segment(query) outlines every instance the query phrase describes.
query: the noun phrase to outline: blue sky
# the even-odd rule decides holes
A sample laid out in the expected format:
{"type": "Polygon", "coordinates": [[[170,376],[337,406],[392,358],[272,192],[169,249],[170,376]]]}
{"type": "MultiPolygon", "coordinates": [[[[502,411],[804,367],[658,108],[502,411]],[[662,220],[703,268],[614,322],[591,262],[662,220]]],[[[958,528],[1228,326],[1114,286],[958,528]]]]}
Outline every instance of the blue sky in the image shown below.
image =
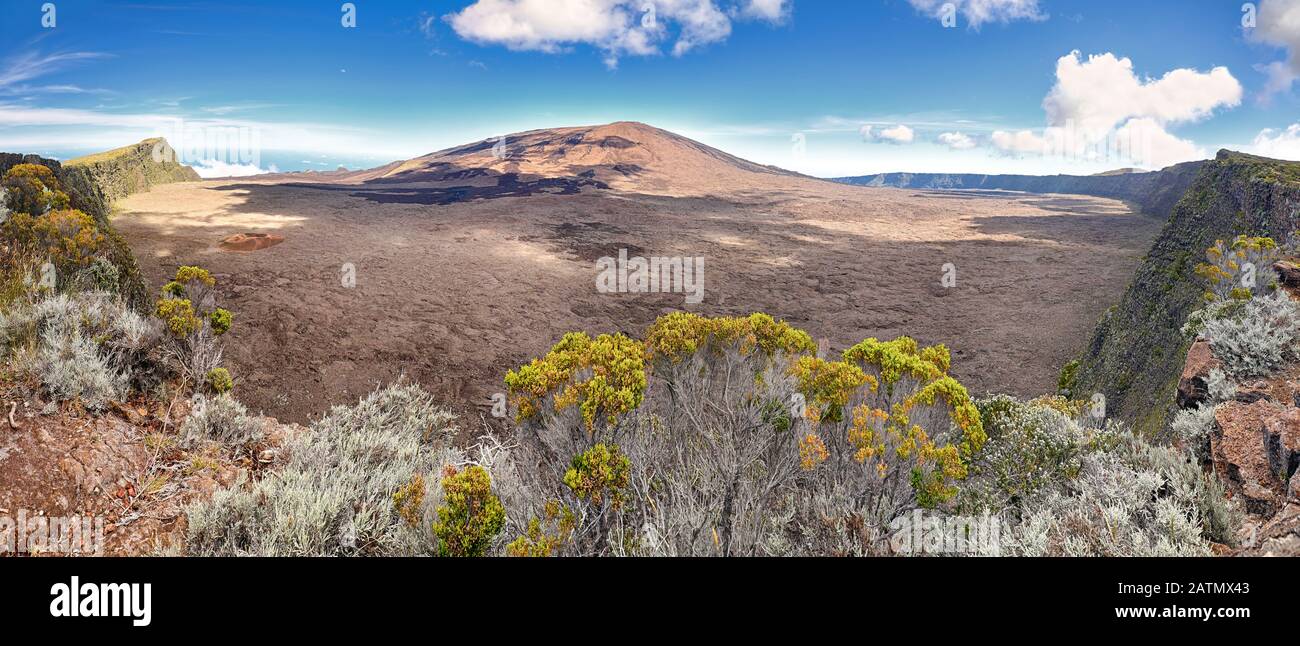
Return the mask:
{"type": "Polygon", "coordinates": [[[356,27],[344,27],[342,1],[227,2],[55,0],[53,13],[40,1],[5,1],[0,29],[0,149],[68,157],[161,134],[173,139],[237,131],[258,154],[224,162],[283,170],[371,166],[513,131],[634,119],[675,131],[756,161],[829,177],[888,171],[1089,173],[1124,165],[1158,166],[1233,148],[1300,160],[1300,0],[1261,0],[1247,29],[1241,1],[957,0],[948,8],[939,0],[485,0],[450,2],[354,0],[356,27]],[[1096,155],[1115,142],[1141,142],[1142,154],[1096,155]]]}

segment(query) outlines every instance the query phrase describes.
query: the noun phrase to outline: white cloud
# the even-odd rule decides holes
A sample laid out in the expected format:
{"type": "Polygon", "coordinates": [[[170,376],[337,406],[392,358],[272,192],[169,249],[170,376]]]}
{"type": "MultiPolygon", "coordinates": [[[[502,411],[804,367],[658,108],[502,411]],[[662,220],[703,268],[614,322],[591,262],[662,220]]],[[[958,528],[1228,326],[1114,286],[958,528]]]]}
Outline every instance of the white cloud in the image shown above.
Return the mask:
{"type": "Polygon", "coordinates": [[[1266,100],[1273,95],[1282,92],[1288,91],[1297,78],[1300,78],[1300,0],[1262,0],[1258,8],[1255,28],[1247,31],[1252,40],[1288,49],[1288,57],[1286,61],[1278,61],[1257,67],[1268,76],[1261,98],[1266,100]]]}
{"type": "Polygon", "coordinates": [[[967,150],[975,148],[977,144],[973,138],[960,132],[946,132],[939,135],[937,140],[940,144],[944,145],[953,150],[967,150]]]}
{"type": "Polygon", "coordinates": [[[1055,84],[1043,101],[1048,126],[1040,135],[1031,131],[993,133],[991,141],[997,150],[1010,155],[1041,154],[1095,161],[1113,159],[1147,167],[1161,167],[1206,156],[1206,152],[1193,142],[1181,139],[1168,132],[1168,126],[1204,120],[1221,108],[1240,105],[1243,87],[1224,66],[1205,72],[1189,69],[1175,69],[1157,79],[1137,77],[1130,60],[1108,53],[1090,56],[1084,61],[1076,50],[1058,60],[1055,84]]]}
{"type": "Polygon", "coordinates": [[[909,144],[913,142],[914,138],[914,131],[907,126],[902,124],[881,130],[879,134],[880,139],[890,143],[899,144],[909,144]]]}
{"type": "Polygon", "coordinates": [[[1260,132],[1256,137],[1250,149],[1252,153],[1277,159],[1300,160],[1300,123],[1290,125],[1284,130],[1266,129],[1260,132]]]}
{"type": "Polygon", "coordinates": [[[1042,21],[1048,17],[1038,7],[1038,0],[907,0],[915,9],[936,19],[943,19],[953,7],[964,19],[969,28],[979,30],[984,24],[993,22],[1008,23],[1017,20],[1042,21]]]}
{"type": "Polygon", "coordinates": [[[1076,51],[1059,59],[1056,71],[1057,82],[1043,102],[1050,126],[1065,127],[1072,125],[1089,134],[1105,133],[1129,118],[1149,118],[1161,124],[1197,121],[1210,116],[1218,107],[1234,107],[1240,104],[1243,92],[1242,86],[1225,67],[1217,67],[1205,73],[1190,69],[1175,69],[1158,79],[1140,78],[1134,73],[1132,61],[1109,53],[1089,56],[1085,62],[1076,51]]]}
{"type": "Polygon", "coordinates": [[[792,0],[746,0],[741,9],[741,16],[765,20],[777,23],[784,21],[788,16],[791,9],[792,0]]]}
{"type": "Polygon", "coordinates": [[[279,173],[278,169],[274,164],[268,169],[263,169],[254,164],[233,164],[218,160],[203,159],[189,164],[201,178],[246,177],[270,173],[279,173]]]}
{"type": "Polygon", "coordinates": [[[672,54],[679,56],[699,47],[725,40],[731,33],[733,19],[759,19],[778,23],[790,12],[791,0],[748,0],[731,7],[730,16],[712,0],[478,0],[466,8],[445,17],[459,37],[484,45],[497,44],[514,50],[559,53],[578,43],[590,45],[602,50],[607,65],[614,68],[622,56],[645,56],[661,53],[661,44],[672,40],[672,54]]]}
{"type": "Polygon", "coordinates": [[[77,62],[107,58],[107,54],[91,52],[72,52],[52,54],[42,54],[32,50],[7,58],[0,69],[0,89],[8,89],[32,79],[52,73],[77,62]]]}
{"type": "Polygon", "coordinates": [[[877,131],[871,125],[864,125],[858,130],[863,140],[869,143],[886,143],[898,145],[913,143],[915,136],[914,131],[906,125],[901,124],[884,128],[877,131]]]}
{"type": "Polygon", "coordinates": [[[1013,156],[1035,154],[1046,154],[1048,147],[1046,139],[1030,130],[1025,130],[1013,132],[999,130],[992,133],[990,139],[996,149],[1006,154],[1013,156]]]}

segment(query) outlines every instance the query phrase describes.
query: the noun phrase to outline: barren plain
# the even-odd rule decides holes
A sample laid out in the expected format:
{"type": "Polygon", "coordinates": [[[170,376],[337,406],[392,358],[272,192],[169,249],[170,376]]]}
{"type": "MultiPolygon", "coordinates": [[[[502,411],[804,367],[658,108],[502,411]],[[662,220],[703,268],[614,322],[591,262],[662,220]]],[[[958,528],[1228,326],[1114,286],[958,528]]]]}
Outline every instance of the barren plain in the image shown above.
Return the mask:
{"type": "Polygon", "coordinates": [[[953,350],[953,373],[977,395],[995,391],[1030,396],[1054,391],[1059,367],[1082,349],[1098,317],[1118,299],[1162,222],[1116,201],[1089,197],[991,192],[925,192],[845,186],[756,165],[639,123],[536,132],[509,137],[505,146],[484,142],[361,173],[293,174],[163,185],[122,200],[114,221],[129,241],[154,289],[183,264],[198,264],[215,272],[224,305],[237,314],[225,351],[244,404],[287,421],[303,422],[401,376],[416,381],[463,413],[484,412],[506,371],[541,355],[567,331],[641,333],[657,316],[681,309],[714,316],[769,312],[827,340],[835,353],[867,337],[913,336],[923,343],[945,343],[953,350]],[[628,255],[704,257],[704,302],[690,306],[682,294],[606,294],[596,291],[597,259],[628,255]],[[282,236],[280,244],[248,252],[222,249],[222,241],[239,233],[282,236]],[[941,287],[946,265],[955,270],[956,286],[941,287]]]}

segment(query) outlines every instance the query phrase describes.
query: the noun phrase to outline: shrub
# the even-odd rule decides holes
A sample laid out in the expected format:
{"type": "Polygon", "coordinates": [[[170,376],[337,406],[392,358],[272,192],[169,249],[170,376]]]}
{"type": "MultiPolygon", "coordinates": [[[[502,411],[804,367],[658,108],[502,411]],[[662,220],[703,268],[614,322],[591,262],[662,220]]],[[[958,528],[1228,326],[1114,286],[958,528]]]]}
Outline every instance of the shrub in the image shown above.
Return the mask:
{"type": "MultiPolygon", "coordinates": [[[[210,499],[186,508],[189,520],[187,548],[192,555],[330,556],[377,556],[432,555],[441,551],[433,527],[440,506],[457,507],[456,496],[466,495],[465,504],[483,502],[478,476],[456,478],[445,501],[443,480],[437,476],[445,465],[464,465],[466,456],[451,446],[453,414],[434,405],[428,394],[413,385],[395,385],[376,392],[351,407],[336,407],[304,433],[293,436],[286,444],[287,464],[274,476],[218,492],[210,499]],[[416,506],[411,484],[418,477],[428,485],[416,506]],[[404,489],[406,505],[398,505],[394,495],[404,489]]],[[[468,541],[456,545],[480,546],[480,542],[468,541]]],[[[488,522],[474,526],[486,530],[488,522]]]]}
{"type": "Polygon", "coordinates": [[[209,386],[215,393],[220,394],[226,393],[233,389],[233,381],[227,368],[214,368],[207,373],[206,377],[206,381],[209,386]]]}
{"type": "Polygon", "coordinates": [[[210,313],[208,318],[213,334],[219,336],[229,331],[233,320],[233,314],[227,310],[220,308],[216,308],[210,313]]]}
{"type": "Polygon", "coordinates": [[[95,257],[87,266],[76,273],[73,277],[71,284],[74,291],[96,291],[112,293],[117,293],[120,289],[119,269],[105,258],[95,257]]]}
{"type": "Polygon", "coordinates": [[[193,383],[205,383],[210,372],[218,368],[221,362],[222,350],[216,338],[229,330],[233,319],[231,312],[216,306],[216,281],[207,270],[193,266],[183,266],[177,269],[174,280],[162,287],[161,297],[156,304],[156,314],[166,325],[171,335],[167,345],[169,355],[178,371],[193,383]]]}
{"type": "Polygon", "coordinates": [[[1253,298],[1247,302],[1235,316],[1210,320],[1204,326],[1203,334],[1209,341],[1217,358],[1223,363],[1227,373],[1234,378],[1247,378],[1267,375],[1279,368],[1284,362],[1295,358],[1297,337],[1300,333],[1300,309],[1286,292],[1277,292],[1271,295],[1253,298]]]}
{"type": "Polygon", "coordinates": [[[195,313],[191,301],[182,299],[165,299],[158,301],[156,315],[166,323],[167,328],[174,337],[185,338],[199,331],[203,323],[195,313]]]}
{"type": "Polygon", "coordinates": [[[0,183],[5,191],[5,206],[12,212],[38,216],[52,210],[67,209],[69,202],[68,195],[62,191],[60,183],[52,170],[46,166],[35,164],[18,164],[8,169],[0,183]]]}
{"type": "Polygon", "coordinates": [[[614,425],[618,417],[637,407],[641,402],[646,385],[642,344],[621,335],[603,335],[593,340],[584,333],[570,333],[543,358],[508,374],[505,382],[516,399],[520,418],[525,420],[544,414],[545,400],[550,398],[555,413],[577,406],[588,430],[593,432],[598,424],[614,425]]]}
{"type": "Polygon", "coordinates": [[[486,469],[475,465],[459,470],[449,466],[443,472],[442,487],[446,503],[437,509],[437,518],[432,528],[439,541],[438,552],[443,556],[477,557],[484,556],[504,524],[505,512],[499,498],[491,492],[491,479],[486,469]]]}
{"type": "Polygon", "coordinates": [[[22,258],[38,262],[48,258],[62,276],[71,276],[92,264],[103,249],[106,240],[91,216],[77,210],[58,209],[35,215],[14,212],[3,224],[4,235],[12,244],[10,266],[19,267],[22,258]]]}
{"type": "Polygon", "coordinates": [[[50,396],[60,401],[73,400],[79,401],[87,408],[94,411],[103,411],[110,401],[120,400],[125,390],[125,377],[119,372],[115,371],[106,358],[99,353],[95,343],[81,333],[80,328],[70,328],[62,331],[48,328],[41,333],[36,372],[50,396]]]}
{"type": "Polygon", "coordinates": [[[14,369],[38,377],[50,396],[60,400],[80,399],[89,409],[100,410],[110,401],[123,398],[130,389],[148,389],[161,377],[158,348],[161,335],[159,328],[124,305],[119,298],[99,291],[41,297],[34,302],[22,301],[12,304],[8,311],[0,315],[0,347],[14,369]]]}
{"type": "Polygon", "coordinates": [[[960,507],[967,513],[1000,512],[1017,502],[1076,478],[1081,471],[1083,455],[1089,448],[1106,442],[1105,431],[1093,431],[1080,424],[1075,417],[1046,401],[1022,402],[1004,395],[977,402],[989,439],[972,461],[970,478],[960,495],[960,507]]]}
{"type": "Polygon", "coordinates": [[[194,448],[207,441],[214,441],[222,445],[238,449],[262,439],[262,426],[250,418],[245,407],[227,393],[210,398],[199,395],[194,396],[190,413],[179,429],[180,445],[189,448],[194,448]]]}
{"type": "Polygon", "coordinates": [[[943,346],[920,349],[911,340],[863,344],[849,361],[827,361],[811,355],[817,348],[806,333],[763,315],[717,319],[677,313],[660,319],[646,332],[642,363],[631,356],[636,343],[625,338],[622,349],[601,353],[603,363],[589,359],[586,335],[567,335],[547,356],[506,377],[520,412],[517,432],[522,463],[541,467],[533,474],[523,473],[525,496],[506,496],[511,554],[572,554],[715,555],[871,553],[894,515],[921,504],[936,505],[953,496],[952,483],[964,475],[963,453],[981,442],[978,416],[963,388],[946,374],[950,360],[943,346]],[[592,425],[588,409],[573,411],[600,375],[619,375],[631,396],[601,400],[592,425]]]}
{"type": "Polygon", "coordinates": [[[1173,417],[1170,424],[1171,435],[1194,456],[1202,461],[1209,459],[1210,443],[1210,435],[1215,423],[1214,415],[1217,406],[1211,402],[1191,409],[1184,409],[1177,412],[1173,417]]]}
{"type": "Polygon", "coordinates": [[[1208,262],[1198,265],[1195,271],[1209,286],[1206,296],[1206,301],[1237,300],[1248,300],[1255,296],[1268,294],[1275,288],[1277,277],[1271,266],[1279,255],[1279,247],[1273,239],[1266,237],[1252,237],[1241,235],[1229,243],[1219,240],[1206,253],[1208,262]]]}
{"type": "Polygon", "coordinates": [[[1241,511],[1227,499],[1219,480],[1203,472],[1187,455],[1171,447],[1155,446],[1126,431],[1112,450],[1091,452],[1085,456],[1080,474],[1065,487],[1021,502],[1017,510],[1021,519],[1003,539],[1004,553],[1015,556],[1209,556],[1211,542],[1231,544],[1242,519],[1241,511]]]}

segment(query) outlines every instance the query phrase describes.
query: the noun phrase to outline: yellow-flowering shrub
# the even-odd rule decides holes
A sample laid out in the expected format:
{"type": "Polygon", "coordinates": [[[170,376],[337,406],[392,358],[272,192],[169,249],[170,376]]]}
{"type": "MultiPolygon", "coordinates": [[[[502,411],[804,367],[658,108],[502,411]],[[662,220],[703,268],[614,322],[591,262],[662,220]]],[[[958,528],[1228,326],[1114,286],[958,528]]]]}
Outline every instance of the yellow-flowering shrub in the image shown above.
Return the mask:
{"type": "Polygon", "coordinates": [[[666,358],[675,362],[708,346],[717,351],[726,348],[738,348],[741,353],[747,355],[757,350],[769,356],[779,352],[793,354],[816,351],[816,345],[807,333],[762,313],[739,318],[707,318],[689,313],[673,313],[657,320],[647,331],[645,343],[647,359],[666,358]]]}
{"type": "Polygon", "coordinates": [[[630,472],[630,463],[627,457],[622,454],[618,446],[608,446],[602,443],[574,457],[571,466],[564,475],[564,482],[580,500],[589,501],[598,507],[606,501],[616,509],[621,506],[624,498],[624,491],[628,484],[630,472]]]}
{"type": "Polygon", "coordinates": [[[158,301],[156,311],[157,316],[163,320],[170,333],[177,338],[184,338],[198,331],[202,325],[202,321],[195,313],[192,303],[187,299],[170,298],[158,301]]]}
{"type": "Polygon", "coordinates": [[[475,557],[484,556],[505,522],[505,510],[500,500],[491,490],[491,479],[486,469],[475,465],[459,470],[453,467],[445,468],[441,482],[446,503],[436,508],[437,517],[432,526],[434,535],[439,539],[438,551],[442,556],[475,557]]]}
{"type": "Polygon", "coordinates": [[[0,183],[0,188],[5,189],[6,207],[13,212],[37,216],[44,214],[49,211],[67,209],[69,205],[69,196],[63,191],[59,181],[52,170],[46,166],[35,164],[19,164],[8,169],[0,183]]]}
{"type": "Polygon", "coordinates": [[[570,407],[578,407],[588,431],[594,431],[598,423],[615,424],[620,416],[633,410],[641,404],[646,386],[643,344],[621,335],[602,335],[593,340],[584,333],[567,334],[545,357],[508,373],[505,380],[521,421],[535,418],[543,412],[546,398],[553,397],[553,409],[558,412],[570,407]]]}
{"type": "Polygon", "coordinates": [[[1266,293],[1274,287],[1275,278],[1272,274],[1271,266],[1280,255],[1279,245],[1271,238],[1241,235],[1229,242],[1219,240],[1205,252],[1207,261],[1197,265],[1194,271],[1209,287],[1204,298],[1209,302],[1221,300],[1248,300],[1254,295],[1266,293]]]}

